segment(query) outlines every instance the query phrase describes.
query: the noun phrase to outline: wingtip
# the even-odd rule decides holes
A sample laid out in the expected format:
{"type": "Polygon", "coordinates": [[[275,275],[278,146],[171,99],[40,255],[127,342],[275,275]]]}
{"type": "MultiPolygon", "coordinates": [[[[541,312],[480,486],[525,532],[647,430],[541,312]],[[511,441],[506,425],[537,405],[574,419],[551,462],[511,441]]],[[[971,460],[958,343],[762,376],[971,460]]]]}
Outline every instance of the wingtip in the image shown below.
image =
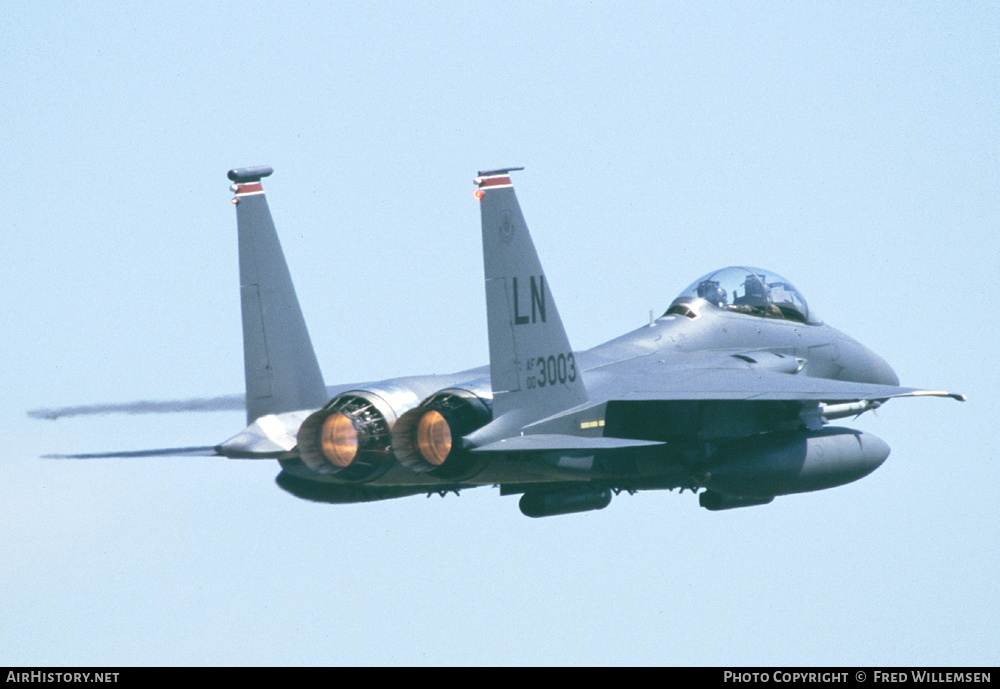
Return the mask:
{"type": "Polygon", "coordinates": [[[946,391],[932,390],[916,390],[911,392],[909,396],[922,396],[945,397],[954,399],[960,402],[964,402],[967,401],[967,396],[959,393],[951,393],[946,391]]]}

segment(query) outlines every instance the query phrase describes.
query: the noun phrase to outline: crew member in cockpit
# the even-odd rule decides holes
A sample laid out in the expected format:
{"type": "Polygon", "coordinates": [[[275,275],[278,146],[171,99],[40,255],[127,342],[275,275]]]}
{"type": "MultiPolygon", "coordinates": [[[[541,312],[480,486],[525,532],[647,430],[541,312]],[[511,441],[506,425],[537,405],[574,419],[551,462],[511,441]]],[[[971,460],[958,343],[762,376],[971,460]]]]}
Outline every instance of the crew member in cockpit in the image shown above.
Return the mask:
{"type": "Polygon", "coordinates": [[[718,281],[710,280],[705,280],[698,285],[697,290],[697,296],[718,307],[725,307],[727,303],[727,291],[723,289],[718,281]]]}
{"type": "Polygon", "coordinates": [[[747,275],[743,284],[745,292],[743,296],[734,299],[734,308],[741,312],[760,316],[776,318],[784,318],[781,311],[771,300],[767,286],[755,275],[747,275]]]}
{"type": "Polygon", "coordinates": [[[769,302],[766,288],[760,280],[754,275],[748,275],[743,284],[745,291],[743,297],[738,297],[734,300],[734,304],[738,306],[747,306],[755,308],[765,308],[769,302]]]}

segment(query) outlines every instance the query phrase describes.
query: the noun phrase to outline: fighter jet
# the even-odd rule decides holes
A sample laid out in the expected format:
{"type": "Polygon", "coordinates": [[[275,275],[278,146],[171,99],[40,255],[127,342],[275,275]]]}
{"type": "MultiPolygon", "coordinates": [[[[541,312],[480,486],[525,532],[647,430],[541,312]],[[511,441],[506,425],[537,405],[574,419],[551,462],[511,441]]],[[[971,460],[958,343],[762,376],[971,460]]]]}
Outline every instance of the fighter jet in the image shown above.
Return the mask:
{"type": "Polygon", "coordinates": [[[635,330],[584,352],[571,347],[512,185],[513,168],[479,172],[474,184],[481,215],[490,365],[448,375],[417,376],[327,388],[319,367],[265,197],[262,180],[274,171],[267,166],[229,170],[237,216],[248,428],[209,451],[228,458],[274,458],[281,464],[277,485],[296,496],[318,502],[353,503],[498,485],[501,495],[519,495],[522,514],[538,517],[602,509],[621,491],[686,489],[698,494],[700,506],[714,511],[770,503],[775,497],[830,488],[858,480],[878,468],[890,454],[888,444],[870,433],[828,424],[872,410],[896,397],[935,396],[965,400],[960,394],[903,387],[889,364],[862,344],[819,320],[790,281],[769,270],[748,266],[725,267],[693,281],[658,318],[635,330]]]}

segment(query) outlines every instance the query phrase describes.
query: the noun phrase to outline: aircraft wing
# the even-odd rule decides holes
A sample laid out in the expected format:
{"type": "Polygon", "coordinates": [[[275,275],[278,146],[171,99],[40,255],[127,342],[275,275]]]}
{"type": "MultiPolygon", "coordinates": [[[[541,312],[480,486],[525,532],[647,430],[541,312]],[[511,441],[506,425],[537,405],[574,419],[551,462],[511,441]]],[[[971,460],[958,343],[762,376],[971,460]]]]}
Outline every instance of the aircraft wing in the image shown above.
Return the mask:
{"type": "Polygon", "coordinates": [[[801,373],[795,374],[755,368],[680,368],[663,361],[632,360],[595,369],[592,373],[594,377],[622,381],[616,385],[611,382],[608,399],[619,401],[677,401],[690,400],[841,402],[861,400],[881,400],[898,397],[933,396],[965,400],[964,395],[947,392],[810,377],[801,373]]]}

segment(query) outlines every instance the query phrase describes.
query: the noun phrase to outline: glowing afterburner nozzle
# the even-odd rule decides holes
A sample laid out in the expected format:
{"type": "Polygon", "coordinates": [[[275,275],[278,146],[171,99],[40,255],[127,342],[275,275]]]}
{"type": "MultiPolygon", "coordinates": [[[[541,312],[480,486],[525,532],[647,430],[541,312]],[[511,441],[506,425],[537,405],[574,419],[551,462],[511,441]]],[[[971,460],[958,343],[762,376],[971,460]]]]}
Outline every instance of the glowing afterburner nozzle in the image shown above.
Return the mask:
{"type": "Polygon", "coordinates": [[[452,448],[452,435],[448,422],[442,414],[435,410],[431,410],[422,415],[417,425],[417,441],[418,451],[425,461],[435,466],[439,466],[445,462],[452,448]]]}
{"type": "Polygon", "coordinates": [[[392,430],[391,443],[393,455],[400,464],[415,472],[428,472],[433,476],[452,480],[473,476],[482,469],[486,455],[473,455],[466,447],[464,437],[490,422],[492,415],[490,401],[490,381],[486,380],[469,382],[469,387],[476,392],[460,388],[450,388],[439,391],[399,417],[392,430]]]}
{"type": "Polygon", "coordinates": [[[352,463],[357,455],[359,445],[357,431],[351,418],[341,412],[330,415],[323,423],[321,433],[321,449],[324,456],[334,465],[341,468],[346,468],[352,463]]]}
{"type": "Polygon", "coordinates": [[[310,414],[301,424],[296,437],[298,454],[306,467],[312,471],[329,477],[337,482],[365,483],[378,478],[387,472],[396,462],[390,447],[391,430],[397,419],[397,409],[407,409],[416,405],[416,395],[406,388],[382,386],[366,390],[354,390],[342,393],[335,397],[321,409],[310,414]]]}

